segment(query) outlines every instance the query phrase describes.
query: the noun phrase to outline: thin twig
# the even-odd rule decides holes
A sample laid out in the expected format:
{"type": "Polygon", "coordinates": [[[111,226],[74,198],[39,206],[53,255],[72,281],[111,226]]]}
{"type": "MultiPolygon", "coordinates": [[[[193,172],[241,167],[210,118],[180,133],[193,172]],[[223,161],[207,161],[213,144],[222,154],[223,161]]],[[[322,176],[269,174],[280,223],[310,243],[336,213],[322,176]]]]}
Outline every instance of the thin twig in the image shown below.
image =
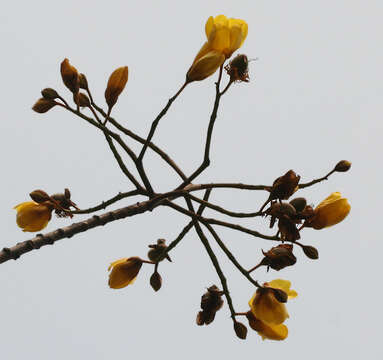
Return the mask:
{"type": "Polygon", "coordinates": [[[230,211],[226,209],[211,203],[203,200],[188,193],[189,194],[185,194],[192,200],[205,205],[205,206],[231,217],[244,218],[254,217],[261,216],[265,213],[261,212],[256,212],[248,213],[236,212],[230,211]]]}
{"type": "Polygon", "coordinates": [[[139,162],[140,161],[141,163],[143,159],[147,148],[150,142],[161,119],[166,113],[172,104],[175,100],[181,93],[184,90],[188,83],[186,80],[185,82],[173,97],[169,99],[167,104],[162,110],[152,123],[151,128],[148,135],[146,140],[138,157],[139,162]]]}
{"type": "Polygon", "coordinates": [[[134,190],[129,192],[121,193],[121,192],[112,198],[108,200],[104,201],[100,204],[96,206],[81,210],[71,211],[71,214],[87,214],[95,212],[104,209],[108,206],[122,199],[127,198],[133,196],[139,195],[142,193],[138,190],[134,190]]]}
{"type": "Polygon", "coordinates": [[[257,287],[261,287],[257,281],[255,280],[250,276],[248,271],[244,269],[236,259],[235,257],[226,246],[215,231],[211,225],[203,221],[200,222],[207,228],[223,251],[227,256],[233,264],[250,282],[257,287]]]}
{"type": "Polygon", "coordinates": [[[325,180],[328,180],[328,177],[334,173],[335,172],[337,171],[333,170],[326,175],[320,178],[312,180],[313,181],[306,183],[297,185],[299,186],[299,189],[302,189],[308,187],[325,180]]]}
{"type": "MultiPolygon", "coordinates": [[[[217,258],[209,243],[208,239],[206,237],[203,232],[196,216],[195,215],[192,219],[195,229],[209,256],[214,267],[221,282],[223,289],[230,311],[233,322],[235,322],[235,311],[229,289],[228,287],[226,278],[220,266],[217,258]]],[[[190,212],[195,214],[195,212],[191,200],[187,198],[185,198],[188,207],[190,212]]]]}
{"type": "Polygon", "coordinates": [[[214,102],[213,109],[211,114],[207,132],[206,139],[205,147],[204,156],[203,160],[201,164],[178,188],[183,188],[190,183],[207,168],[210,164],[210,160],[209,156],[210,154],[211,140],[215,122],[217,115],[218,110],[221,96],[220,91],[220,81],[221,83],[223,65],[220,66],[218,81],[215,83],[216,87],[216,94],[214,102]]]}

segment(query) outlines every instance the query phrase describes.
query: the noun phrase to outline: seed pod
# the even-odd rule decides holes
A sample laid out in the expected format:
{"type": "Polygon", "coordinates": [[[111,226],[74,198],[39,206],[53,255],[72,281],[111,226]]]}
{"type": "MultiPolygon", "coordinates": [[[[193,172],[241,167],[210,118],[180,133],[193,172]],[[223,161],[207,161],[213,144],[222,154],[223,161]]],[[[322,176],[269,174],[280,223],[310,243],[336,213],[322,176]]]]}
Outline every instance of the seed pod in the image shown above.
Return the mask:
{"type": "Polygon", "coordinates": [[[53,100],[49,100],[44,98],[40,98],[33,106],[32,108],[35,112],[40,113],[44,113],[48,111],[56,105],[56,104],[53,100]]]}
{"type": "Polygon", "coordinates": [[[304,210],[307,204],[307,203],[306,199],[302,197],[297,197],[299,198],[295,198],[289,202],[291,206],[292,205],[295,208],[296,212],[300,212],[304,210]]]}
{"type": "Polygon", "coordinates": [[[245,340],[247,336],[247,327],[243,324],[239,322],[235,321],[234,324],[234,330],[238,338],[245,340]]]}
{"type": "Polygon", "coordinates": [[[319,254],[317,249],[315,247],[311,246],[303,245],[302,248],[303,251],[308,258],[313,259],[317,259],[319,258],[319,254]]]}
{"type": "Polygon", "coordinates": [[[124,66],[117,69],[110,75],[105,92],[105,98],[110,110],[114,106],[117,101],[119,96],[124,89],[128,80],[128,67],[124,66]]]}
{"type": "Polygon", "coordinates": [[[156,270],[152,275],[150,279],[150,284],[151,286],[156,292],[161,288],[162,284],[162,279],[160,275],[156,270]]]}
{"type": "Polygon", "coordinates": [[[41,190],[34,190],[29,194],[32,199],[33,200],[38,203],[42,203],[46,201],[50,200],[50,197],[45,191],[41,190]]]}
{"type": "Polygon", "coordinates": [[[59,97],[58,93],[53,89],[51,88],[46,88],[42,90],[41,93],[43,97],[44,98],[48,100],[53,100],[59,97]]]}
{"type": "Polygon", "coordinates": [[[347,172],[351,167],[351,162],[350,162],[346,160],[343,160],[338,162],[334,169],[334,171],[339,172],[347,172]]]}

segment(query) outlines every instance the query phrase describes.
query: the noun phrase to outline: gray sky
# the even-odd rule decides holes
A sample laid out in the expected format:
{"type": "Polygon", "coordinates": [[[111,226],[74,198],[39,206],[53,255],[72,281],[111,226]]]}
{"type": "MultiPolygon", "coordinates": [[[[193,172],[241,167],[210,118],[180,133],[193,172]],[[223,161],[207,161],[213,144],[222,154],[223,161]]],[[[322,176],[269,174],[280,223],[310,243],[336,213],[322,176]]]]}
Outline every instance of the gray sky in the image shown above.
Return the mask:
{"type": "MultiPolygon", "coordinates": [[[[189,359],[212,356],[227,359],[239,354],[244,356],[304,359],[309,355],[312,360],[327,358],[380,359],[383,354],[380,344],[382,291],[380,285],[382,242],[378,236],[380,187],[382,182],[381,156],[383,75],[382,24],[382,1],[204,1],[183,2],[115,1],[111,2],[37,1],[30,2],[10,1],[0,15],[0,29],[2,48],[1,85],[2,169],[2,205],[0,209],[3,226],[1,246],[11,246],[32,236],[16,227],[13,206],[28,199],[28,193],[37,187],[53,193],[69,187],[76,202],[85,209],[132,187],[121,174],[101,135],[81,120],[58,108],[42,115],[32,112],[31,107],[44,87],[54,87],[70,101],[70,95],[61,82],[58,65],[66,57],[87,77],[96,101],[104,106],[103,94],[108,76],[116,67],[129,65],[129,83],[112,113],[119,121],[142,135],[146,134],[153,119],[183,82],[186,71],[205,39],[204,24],[209,16],[221,14],[246,20],[249,26],[248,36],[240,52],[260,59],[250,65],[250,83],[233,86],[223,98],[214,133],[210,167],[198,182],[226,181],[267,184],[292,168],[306,181],[323,175],[343,158],[354,163],[349,173],[335,175],[327,181],[300,193],[315,205],[334,191],[341,191],[353,207],[348,218],[335,227],[319,231],[303,230],[302,243],[315,245],[320,251],[320,261],[310,261],[296,248],[297,265],[278,272],[261,270],[255,275],[260,282],[280,278],[290,279],[299,296],[287,304],[290,315],[288,339],[283,342],[264,341],[251,329],[245,342],[235,338],[227,305],[218,314],[215,322],[207,327],[196,327],[195,318],[204,288],[219,281],[195,233],[191,232],[173,252],[173,263],[160,264],[164,287],[156,294],[148,285],[151,267],[144,267],[134,285],[122,290],[110,290],[107,285],[107,267],[111,261],[123,257],[146,255],[147,245],[162,237],[172,241],[189,221],[167,209],[161,209],[84,233],[1,265],[0,280],[2,286],[0,340],[3,359],[102,359],[118,357],[189,359]]],[[[213,102],[215,77],[189,85],[160,124],[153,141],[167,150],[187,173],[193,171],[202,159],[206,129],[213,102]]],[[[255,265],[272,243],[217,228],[224,241],[246,268],[255,265]]],[[[261,193],[216,190],[211,201],[236,211],[255,211],[267,195],[261,193]]],[[[217,250],[237,309],[246,312],[253,289],[217,250]]],[[[158,191],[166,191],[178,184],[178,179],[157,156],[148,153],[146,167],[158,191]]],[[[53,218],[46,231],[70,224],[70,220],[53,218]]],[[[241,223],[267,233],[264,223],[252,219],[241,223]]],[[[124,201],[115,208],[131,203],[124,201]]]]}

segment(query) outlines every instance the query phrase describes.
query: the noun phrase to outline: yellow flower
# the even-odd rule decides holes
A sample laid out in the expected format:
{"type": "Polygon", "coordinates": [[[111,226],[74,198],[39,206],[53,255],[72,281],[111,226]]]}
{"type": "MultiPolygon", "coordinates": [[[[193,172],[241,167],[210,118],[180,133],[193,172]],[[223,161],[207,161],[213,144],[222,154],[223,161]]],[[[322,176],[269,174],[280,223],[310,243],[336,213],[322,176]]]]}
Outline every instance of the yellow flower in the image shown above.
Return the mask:
{"type": "Polygon", "coordinates": [[[140,270],[143,263],[142,259],[138,257],[131,257],[129,258],[123,258],[116,261],[112,262],[108,268],[108,271],[112,270],[109,275],[109,287],[115,289],[119,289],[125,287],[134,282],[140,270]]]}
{"type": "Polygon", "coordinates": [[[313,219],[308,222],[308,226],[312,227],[315,229],[321,229],[332,226],[344,220],[350,211],[351,207],[346,198],[342,198],[340,192],[334,192],[317,206],[314,211],[314,215],[313,219]]]}
{"type": "Polygon", "coordinates": [[[274,340],[283,340],[287,338],[288,334],[288,329],[286,325],[282,324],[276,325],[268,324],[256,318],[250,310],[246,315],[249,321],[249,325],[253,330],[257,331],[260,336],[261,336],[263,340],[267,339],[274,340]]]}
{"type": "Polygon", "coordinates": [[[207,40],[198,53],[187,73],[187,82],[202,80],[213,74],[232,54],[235,51],[241,46],[246,38],[248,30],[248,25],[244,20],[230,18],[229,20],[225,15],[220,15],[214,18],[212,16],[206,21],[205,29],[207,40]]]}
{"type": "Polygon", "coordinates": [[[46,203],[37,203],[33,201],[30,201],[21,203],[14,207],[17,212],[16,221],[18,226],[26,232],[34,232],[39,231],[45,228],[51,218],[51,213],[53,209],[53,205],[46,203]]]}
{"type": "Polygon", "coordinates": [[[281,279],[276,279],[270,282],[264,284],[264,288],[258,288],[256,292],[249,302],[251,310],[246,315],[249,321],[249,325],[261,335],[263,339],[280,340],[284,340],[288,334],[288,328],[282,323],[289,317],[285,305],[277,300],[272,289],[278,289],[284,291],[289,299],[297,297],[297,292],[290,289],[291,283],[290,281],[281,279]]]}

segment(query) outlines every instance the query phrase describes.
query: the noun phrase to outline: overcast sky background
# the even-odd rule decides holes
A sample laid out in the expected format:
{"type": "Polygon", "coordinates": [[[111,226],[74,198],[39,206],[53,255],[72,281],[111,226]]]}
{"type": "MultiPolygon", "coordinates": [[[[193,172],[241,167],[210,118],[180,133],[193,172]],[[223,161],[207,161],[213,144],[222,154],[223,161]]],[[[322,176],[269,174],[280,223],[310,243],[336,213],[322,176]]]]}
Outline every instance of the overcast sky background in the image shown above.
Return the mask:
{"type": "MultiPolygon", "coordinates": [[[[131,188],[109,151],[102,134],[58,107],[45,114],[36,114],[30,109],[44,87],[53,87],[70,101],[70,95],[61,82],[59,64],[66,57],[87,77],[96,101],[104,107],[103,95],[109,74],[118,66],[129,65],[129,82],[113,112],[114,117],[142,136],[146,135],[153,119],[183,82],[186,71],[205,39],[204,26],[208,16],[221,14],[246,20],[249,26],[248,37],[239,52],[259,60],[250,64],[250,84],[237,84],[223,97],[213,137],[210,167],[197,182],[239,182],[267,185],[291,168],[301,175],[303,182],[325,175],[341,158],[353,162],[351,172],[333,175],[330,180],[298,193],[316,205],[332,192],[339,191],[350,200],[352,210],[347,219],[337,226],[319,231],[307,229],[302,232],[302,243],[315,245],[320,251],[320,261],[308,260],[297,247],[297,265],[278,272],[261,270],[255,274],[259,282],[280,278],[290,279],[299,296],[287,304],[289,336],[284,342],[264,341],[250,328],[247,341],[235,337],[226,304],[209,327],[198,327],[195,322],[201,296],[207,286],[220,282],[196,234],[192,231],[172,253],[173,262],[160,264],[164,287],[156,294],[149,285],[150,267],[144,266],[135,284],[121,290],[110,290],[107,285],[107,268],[110,262],[122,257],[146,256],[147,245],[162,237],[171,242],[189,221],[168,209],[162,209],[95,229],[2,264],[0,274],[2,312],[0,330],[1,357],[8,360],[29,359],[65,359],[160,358],[175,359],[261,357],[316,360],[325,358],[382,359],[381,334],[381,268],[383,247],[380,232],[383,71],[383,3],[379,1],[163,1],[37,1],[8,1],[0,14],[1,56],[1,108],[2,200],[0,210],[2,225],[1,247],[32,238],[32,234],[24,233],[16,226],[13,205],[29,200],[28,193],[38,187],[54,194],[69,186],[74,200],[80,207],[87,208],[131,188]]],[[[168,151],[187,173],[191,173],[202,160],[206,130],[214,97],[214,77],[189,85],[159,125],[153,141],[168,151]]],[[[266,250],[275,244],[218,227],[217,232],[247,269],[261,260],[261,248],[266,250]]],[[[261,192],[215,190],[210,201],[237,211],[255,211],[268,195],[261,192]]],[[[253,288],[217,249],[237,311],[247,311],[253,288]]],[[[168,191],[180,181],[160,158],[147,152],[146,167],[157,191],[168,191]]],[[[240,222],[252,228],[271,233],[261,220],[240,222]]],[[[46,231],[70,224],[71,220],[53,218],[46,231]]],[[[116,204],[111,209],[130,204],[137,198],[116,204]]]]}

